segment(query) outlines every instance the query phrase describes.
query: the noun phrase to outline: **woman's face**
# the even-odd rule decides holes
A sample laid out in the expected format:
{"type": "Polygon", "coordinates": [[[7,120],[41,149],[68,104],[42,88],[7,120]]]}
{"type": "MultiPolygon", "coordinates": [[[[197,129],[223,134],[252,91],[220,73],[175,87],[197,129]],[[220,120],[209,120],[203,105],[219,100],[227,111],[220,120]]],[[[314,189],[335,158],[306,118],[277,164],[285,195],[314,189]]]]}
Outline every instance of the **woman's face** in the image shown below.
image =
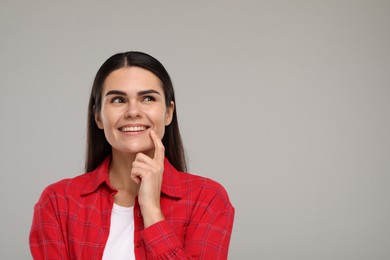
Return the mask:
{"type": "Polygon", "coordinates": [[[104,82],[102,92],[102,104],[100,113],[95,115],[95,119],[98,127],[104,130],[105,136],[112,148],[120,152],[133,153],[143,152],[151,155],[155,148],[149,132],[152,128],[162,140],[165,130],[165,126],[171,124],[174,107],[173,101],[169,107],[166,107],[164,90],[161,82],[158,77],[148,70],[138,67],[125,67],[114,71],[108,75],[104,82]]]}

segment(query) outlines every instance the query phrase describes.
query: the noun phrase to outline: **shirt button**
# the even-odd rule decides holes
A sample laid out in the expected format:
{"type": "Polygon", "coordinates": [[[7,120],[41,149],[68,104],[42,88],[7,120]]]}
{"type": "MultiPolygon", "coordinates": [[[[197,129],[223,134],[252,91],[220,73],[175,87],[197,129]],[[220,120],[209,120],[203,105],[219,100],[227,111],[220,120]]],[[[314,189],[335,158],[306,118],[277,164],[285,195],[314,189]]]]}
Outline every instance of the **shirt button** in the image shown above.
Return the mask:
{"type": "Polygon", "coordinates": [[[138,211],[137,214],[138,217],[142,217],[142,215],[141,211],[138,211]]]}

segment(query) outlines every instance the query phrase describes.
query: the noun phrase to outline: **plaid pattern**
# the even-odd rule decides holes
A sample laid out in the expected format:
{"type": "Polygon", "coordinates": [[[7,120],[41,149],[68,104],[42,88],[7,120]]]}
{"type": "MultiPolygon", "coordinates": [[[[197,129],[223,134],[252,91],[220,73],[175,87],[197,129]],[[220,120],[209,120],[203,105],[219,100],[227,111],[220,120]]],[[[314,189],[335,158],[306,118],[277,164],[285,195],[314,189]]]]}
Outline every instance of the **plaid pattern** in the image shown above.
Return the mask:
{"type": "MultiPolygon", "coordinates": [[[[143,219],[137,199],[134,208],[134,247],[136,259],[227,259],[229,245],[234,217],[234,210],[224,189],[221,185],[209,179],[186,173],[179,172],[165,159],[165,167],[162,186],[161,205],[165,219],[145,229],[143,225],[143,219]]],[[[73,178],[60,181],[47,187],[43,192],[34,209],[34,215],[29,240],[31,252],[34,259],[101,259],[109,233],[111,212],[116,191],[109,183],[108,172],[110,156],[96,170],[73,178]]]]}

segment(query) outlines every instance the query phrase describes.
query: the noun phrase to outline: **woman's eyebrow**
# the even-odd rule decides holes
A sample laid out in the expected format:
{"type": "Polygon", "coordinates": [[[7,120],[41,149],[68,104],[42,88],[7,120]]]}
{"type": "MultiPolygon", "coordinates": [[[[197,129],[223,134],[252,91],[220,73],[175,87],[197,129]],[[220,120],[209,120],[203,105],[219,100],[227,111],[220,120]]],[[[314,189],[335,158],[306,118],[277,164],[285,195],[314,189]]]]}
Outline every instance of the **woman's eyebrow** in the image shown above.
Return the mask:
{"type": "MultiPolygon", "coordinates": [[[[147,89],[149,90],[143,90],[138,92],[137,95],[140,96],[146,95],[149,94],[156,94],[161,95],[157,90],[151,89],[147,89]]],[[[105,96],[112,95],[120,95],[125,96],[127,95],[126,92],[118,90],[109,90],[105,95],[105,96]]]]}
{"type": "Polygon", "coordinates": [[[121,95],[125,96],[126,94],[125,92],[117,90],[111,90],[107,92],[105,96],[112,95],[121,95]]]}
{"type": "Polygon", "coordinates": [[[141,96],[149,94],[154,94],[152,93],[156,94],[161,95],[158,91],[153,89],[151,89],[147,90],[140,91],[137,93],[139,97],[140,96],[141,96]]]}

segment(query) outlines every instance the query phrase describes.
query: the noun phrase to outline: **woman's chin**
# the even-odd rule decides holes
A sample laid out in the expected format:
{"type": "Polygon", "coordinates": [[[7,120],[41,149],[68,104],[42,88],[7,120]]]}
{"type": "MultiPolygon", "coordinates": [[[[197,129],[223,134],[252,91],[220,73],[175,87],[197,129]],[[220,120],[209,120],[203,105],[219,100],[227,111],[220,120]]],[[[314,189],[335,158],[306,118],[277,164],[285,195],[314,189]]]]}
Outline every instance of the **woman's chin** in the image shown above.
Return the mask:
{"type": "Polygon", "coordinates": [[[128,147],[121,147],[117,149],[114,148],[113,151],[113,153],[115,149],[116,151],[116,152],[124,154],[133,154],[135,155],[139,153],[143,153],[149,155],[153,154],[153,147],[149,147],[141,146],[143,147],[135,146],[130,147],[126,146],[128,147]]]}

